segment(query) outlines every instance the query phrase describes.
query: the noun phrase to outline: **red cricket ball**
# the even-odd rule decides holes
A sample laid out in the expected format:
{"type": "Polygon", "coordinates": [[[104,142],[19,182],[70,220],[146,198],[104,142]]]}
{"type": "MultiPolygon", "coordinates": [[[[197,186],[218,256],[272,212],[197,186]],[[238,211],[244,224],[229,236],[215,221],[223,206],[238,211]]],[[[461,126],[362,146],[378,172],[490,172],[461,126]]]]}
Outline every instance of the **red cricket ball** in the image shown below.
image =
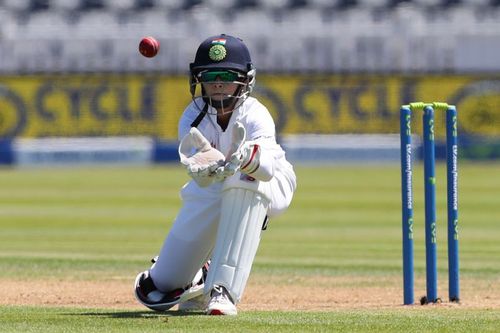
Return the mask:
{"type": "Polygon", "coordinates": [[[139,47],[139,52],[144,56],[150,58],[156,56],[159,50],[160,46],[159,42],[153,37],[149,36],[148,37],[144,37],[140,42],[139,47]]]}

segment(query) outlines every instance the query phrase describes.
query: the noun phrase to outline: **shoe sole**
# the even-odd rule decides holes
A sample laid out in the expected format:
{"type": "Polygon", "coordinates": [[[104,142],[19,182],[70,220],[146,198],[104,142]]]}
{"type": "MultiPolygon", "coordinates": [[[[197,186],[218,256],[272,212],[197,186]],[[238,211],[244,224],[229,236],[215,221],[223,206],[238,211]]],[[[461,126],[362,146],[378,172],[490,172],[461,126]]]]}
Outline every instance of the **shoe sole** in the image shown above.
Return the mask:
{"type": "Polygon", "coordinates": [[[211,310],[209,313],[209,315],[225,315],[222,311],[218,310],[211,310]]]}
{"type": "Polygon", "coordinates": [[[224,315],[235,315],[238,313],[234,312],[226,313],[221,310],[217,309],[212,309],[214,310],[211,310],[206,314],[211,315],[217,316],[224,315]]]}

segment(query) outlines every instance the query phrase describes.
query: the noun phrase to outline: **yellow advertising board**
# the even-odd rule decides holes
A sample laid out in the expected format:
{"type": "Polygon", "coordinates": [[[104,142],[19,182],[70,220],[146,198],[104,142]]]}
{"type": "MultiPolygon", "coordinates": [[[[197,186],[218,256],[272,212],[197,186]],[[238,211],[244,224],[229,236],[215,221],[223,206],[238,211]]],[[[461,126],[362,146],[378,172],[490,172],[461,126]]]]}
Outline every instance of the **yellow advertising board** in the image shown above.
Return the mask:
{"type": "MultiPolygon", "coordinates": [[[[500,76],[456,75],[360,75],[345,74],[325,75],[277,75],[263,74],[257,76],[257,84],[254,95],[266,105],[274,117],[278,131],[282,134],[301,133],[397,133],[399,129],[399,106],[414,101],[440,101],[456,105],[459,113],[460,131],[473,134],[500,135],[500,76]]],[[[177,76],[136,74],[67,74],[63,75],[0,76],[0,137],[95,136],[149,136],[174,141],[177,136],[177,122],[183,110],[191,99],[187,77],[182,75],[177,76]]],[[[422,121],[414,121],[415,132],[420,131],[422,121]]],[[[437,126],[441,126],[444,116],[436,114],[437,126]]]]}
{"type": "Polygon", "coordinates": [[[178,117],[189,100],[187,78],[135,75],[63,75],[59,76],[34,76],[0,77],[0,137],[14,136],[31,137],[60,136],[151,136],[163,138],[175,138],[178,117]]]}

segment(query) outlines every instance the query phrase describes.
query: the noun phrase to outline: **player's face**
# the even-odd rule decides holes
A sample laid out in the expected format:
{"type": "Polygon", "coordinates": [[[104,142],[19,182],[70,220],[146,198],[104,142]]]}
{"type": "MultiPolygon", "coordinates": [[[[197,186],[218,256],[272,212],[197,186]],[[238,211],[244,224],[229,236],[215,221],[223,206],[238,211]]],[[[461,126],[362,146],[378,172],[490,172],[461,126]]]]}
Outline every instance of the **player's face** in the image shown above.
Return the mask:
{"type": "Polygon", "coordinates": [[[195,79],[196,79],[195,84],[201,83],[202,89],[201,89],[203,100],[215,109],[216,109],[218,115],[221,115],[232,112],[239,102],[243,102],[246,95],[242,95],[246,85],[248,84],[246,75],[236,71],[223,69],[215,69],[211,70],[207,70],[197,73],[195,79]]]}
{"type": "Polygon", "coordinates": [[[217,81],[207,83],[203,83],[203,86],[207,95],[214,101],[220,101],[234,95],[239,85],[238,83],[228,82],[224,82],[220,80],[215,80],[217,81]]]}
{"type": "Polygon", "coordinates": [[[234,96],[239,86],[243,84],[242,82],[245,77],[241,74],[237,72],[229,70],[214,70],[212,71],[207,71],[201,72],[198,76],[199,80],[201,81],[207,95],[211,98],[216,101],[220,101],[229,97],[234,96]]]}

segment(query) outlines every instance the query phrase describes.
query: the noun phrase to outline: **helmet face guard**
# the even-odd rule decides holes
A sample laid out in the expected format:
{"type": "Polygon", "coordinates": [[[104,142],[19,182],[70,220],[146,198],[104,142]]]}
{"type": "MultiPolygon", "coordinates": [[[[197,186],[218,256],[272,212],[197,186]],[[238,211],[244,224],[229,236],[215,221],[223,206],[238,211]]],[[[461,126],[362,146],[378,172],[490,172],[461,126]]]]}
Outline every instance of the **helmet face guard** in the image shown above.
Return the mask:
{"type": "MultiPolygon", "coordinates": [[[[249,73],[245,74],[230,70],[215,70],[213,71],[205,70],[191,76],[190,89],[193,100],[196,100],[197,97],[201,97],[203,101],[221,112],[222,114],[230,112],[240,106],[250,94],[254,86],[255,80],[254,69],[249,73]],[[214,83],[221,85],[233,84],[236,85],[236,90],[230,94],[224,95],[222,99],[215,99],[211,96],[207,94],[204,84],[212,84],[214,83]],[[199,89],[195,88],[200,85],[199,89]],[[200,93],[197,95],[197,91],[200,93]]],[[[199,109],[201,107],[197,105],[199,109]]]]}
{"type": "Polygon", "coordinates": [[[255,70],[252,63],[248,49],[241,39],[229,35],[221,34],[221,35],[210,37],[201,43],[196,53],[194,62],[190,64],[190,90],[193,100],[197,97],[202,97],[205,102],[223,113],[231,112],[242,104],[252,91],[255,83],[255,70]],[[236,83],[238,87],[235,92],[231,95],[224,96],[223,100],[215,100],[206,94],[203,84],[211,82],[216,82],[219,84],[231,84],[236,83]],[[200,84],[200,94],[196,95],[196,86],[200,84]]]}

